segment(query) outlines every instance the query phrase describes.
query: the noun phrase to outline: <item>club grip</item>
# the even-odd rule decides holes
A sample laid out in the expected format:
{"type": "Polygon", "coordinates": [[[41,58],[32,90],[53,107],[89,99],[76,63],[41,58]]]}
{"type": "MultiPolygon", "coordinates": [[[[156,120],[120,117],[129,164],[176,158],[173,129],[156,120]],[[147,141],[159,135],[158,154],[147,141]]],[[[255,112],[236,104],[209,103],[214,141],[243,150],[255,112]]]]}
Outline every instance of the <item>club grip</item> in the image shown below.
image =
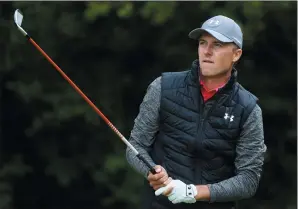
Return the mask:
{"type": "Polygon", "coordinates": [[[136,156],[149,167],[147,168],[150,168],[150,172],[153,174],[156,174],[156,171],[155,170],[150,164],[142,155],[138,154],[136,156]]]}

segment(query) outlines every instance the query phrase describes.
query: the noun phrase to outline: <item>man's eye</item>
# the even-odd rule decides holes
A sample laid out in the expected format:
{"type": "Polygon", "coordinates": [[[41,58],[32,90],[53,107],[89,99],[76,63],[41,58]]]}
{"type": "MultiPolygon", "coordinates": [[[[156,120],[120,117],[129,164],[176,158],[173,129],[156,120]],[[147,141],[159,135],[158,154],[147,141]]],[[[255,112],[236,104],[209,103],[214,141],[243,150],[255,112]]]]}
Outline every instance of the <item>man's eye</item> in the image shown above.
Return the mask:
{"type": "Polygon", "coordinates": [[[200,41],[199,44],[200,45],[204,44],[204,41],[200,41]]]}
{"type": "Polygon", "coordinates": [[[223,46],[222,45],[221,43],[215,43],[214,46],[219,47],[223,46]]]}

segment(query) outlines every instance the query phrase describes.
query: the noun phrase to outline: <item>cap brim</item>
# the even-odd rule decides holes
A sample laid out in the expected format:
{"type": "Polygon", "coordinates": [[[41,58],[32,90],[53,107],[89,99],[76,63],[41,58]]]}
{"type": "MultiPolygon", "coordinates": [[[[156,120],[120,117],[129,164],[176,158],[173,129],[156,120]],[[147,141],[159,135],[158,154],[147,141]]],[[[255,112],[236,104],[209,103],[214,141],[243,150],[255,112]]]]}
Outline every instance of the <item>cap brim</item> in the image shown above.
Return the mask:
{"type": "Polygon", "coordinates": [[[221,34],[215,31],[208,29],[207,29],[198,28],[193,30],[189,33],[189,37],[192,39],[198,40],[202,34],[202,33],[206,32],[208,33],[218,40],[222,42],[228,43],[229,42],[233,42],[232,40],[221,34]]]}

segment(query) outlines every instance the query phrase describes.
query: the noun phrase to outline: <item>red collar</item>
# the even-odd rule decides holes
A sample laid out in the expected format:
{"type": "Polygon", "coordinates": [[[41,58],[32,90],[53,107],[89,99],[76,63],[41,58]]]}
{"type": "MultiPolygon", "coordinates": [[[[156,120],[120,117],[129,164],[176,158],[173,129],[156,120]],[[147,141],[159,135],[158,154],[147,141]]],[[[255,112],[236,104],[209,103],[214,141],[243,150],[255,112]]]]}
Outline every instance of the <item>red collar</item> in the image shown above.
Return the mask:
{"type": "Polygon", "coordinates": [[[204,84],[205,83],[201,80],[200,79],[201,88],[201,92],[204,99],[204,101],[206,101],[212,97],[217,93],[220,88],[224,87],[226,83],[220,85],[214,89],[210,90],[208,90],[204,84]]]}
{"type": "Polygon", "coordinates": [[[200,83],[203,89],[208,92],[212,92],[213,91],[218,92],[218,90],[226,85],[226,83],[222,84],[221,84],[217,87],[214,89],[208,90],[205,85],[205,83],[201,80],[200,79],[200,83]]]}

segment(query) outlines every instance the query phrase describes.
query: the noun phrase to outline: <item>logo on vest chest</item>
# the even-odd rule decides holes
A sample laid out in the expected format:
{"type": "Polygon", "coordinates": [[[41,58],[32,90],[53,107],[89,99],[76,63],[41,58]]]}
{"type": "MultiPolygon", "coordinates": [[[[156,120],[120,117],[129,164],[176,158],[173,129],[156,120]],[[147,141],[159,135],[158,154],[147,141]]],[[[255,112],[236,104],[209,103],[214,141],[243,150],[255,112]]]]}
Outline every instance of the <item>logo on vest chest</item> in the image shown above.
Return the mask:
{"type": "Polygon", "coordinates": [[[225,113],[224,119],[227,120],[229,119],[231,123],[234,119],[234,116],[232,115],[227,114],[229,113],[225,113]]]}

